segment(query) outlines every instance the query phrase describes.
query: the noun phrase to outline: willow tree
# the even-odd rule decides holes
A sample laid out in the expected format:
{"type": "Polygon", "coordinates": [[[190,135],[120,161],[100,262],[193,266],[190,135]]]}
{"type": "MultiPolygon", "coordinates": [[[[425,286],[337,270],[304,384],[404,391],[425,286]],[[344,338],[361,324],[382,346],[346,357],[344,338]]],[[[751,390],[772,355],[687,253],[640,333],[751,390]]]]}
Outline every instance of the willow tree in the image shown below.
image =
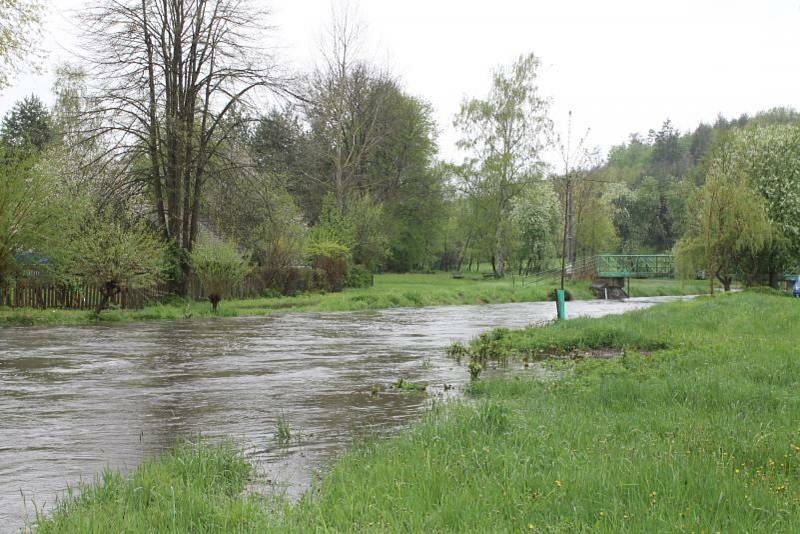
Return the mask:
{"type": "Polygon", "coordinates": [[[689,204],[690,216],[686,235],[677,245],[679,269],[684,275],[691,275],[696,270],[705,270],[709,281],[710,293],[714,294],[714,281],[719,280],[726,292],[730,290],[734,274],[741,270],[742,264],[751,256],[758,253],[770,240],[773,230],[767,215],[766,203],[761,195],[754,189],[741,169],[740,155],[732,141],[726,140],[719,145],[714,152],[704,186],[699,190],[689,204]]]}
{"type": "MultiPolygon", "coordinates": [[[[201,200],[208,179],[247,165],[247,161],[226,149],[235,133],[241,130],[243,110],[251,106],[258,92],[282,93],[286,88],[266,50],[257,44],[263,39],[266,13],[256,7],[257,2],[246,0],[102,0],[85,14],[85,48],[93,67],[88,73],[94,83],[92,100],[82,122],[84,136],[88,141],[103,137],[112,140],[103,154],[109,168],[117,169],[127,181],[142,184],[151,200],[153,217],[163,236],[179,252],[178,261],[184,279],[189,270],[188,256],[198,236],[201,200]]],[[[186,287],[178,280],[174,289],[182,292],[186,287]]]]}
{"type": "Polygon", "coordinates": [[[539,61],[532,53],[521,57],[509,67],[499,69],[494,73],[491,89],[485,99],[471,99],[463,103],[454,124],[463,134],[457,145],[468,154],[464,167],[464,182],[468,194],[478,199],[485,212],[483,220],[488,223],[488,230],[492,232],[494,273],[500,278],[504,275],[508,244],[507,228],[515,199],[520,196],[527,186],[540,178],[543,168],[542,153],[547,144],[547,135],[552,125],[547,117],[548,102],[540,96],[537,84],[539,61]]]}

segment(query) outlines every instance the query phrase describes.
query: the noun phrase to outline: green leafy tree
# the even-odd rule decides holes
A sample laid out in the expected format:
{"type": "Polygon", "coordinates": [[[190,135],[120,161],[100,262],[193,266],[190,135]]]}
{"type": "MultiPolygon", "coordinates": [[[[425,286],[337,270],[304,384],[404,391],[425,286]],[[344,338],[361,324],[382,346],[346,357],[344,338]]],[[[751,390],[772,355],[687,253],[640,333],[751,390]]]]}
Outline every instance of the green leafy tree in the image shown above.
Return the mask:
{"type": "Polygon", "coordinates": [[[35,96],[29,96],[16,103],[10,112],[6,114],[0,126],[0,142],[10,151],[25,153],[42,151],[52,138],[52,134],[50,114],[39,98],[35,96]]]}
{"type": "Polygon", "coordinates": [[[774,285],[784,269],[794,269],[800,267],[800,125],[771,125],[747,128],[738,134],[737,151],[739,152],[738,165],[749,182],[764,198],[766,205],[766,212],[776,231],[776,238],[772,241],[767,263],[767,269],[770,281],[774,285]]]}
{"type": "Polygon", "coordinates": [[[61,231],[60,225],[63,221],[59,190],[55,181],[36,162],[35,158],[29,156],[21,159],[0,152],[0,289],[4,286],[10,277],[22,267],[19,259],[21,255],[32,255],[45,258],[55,240],[50,239],[61,231]]]}
{"type": "Polygon", "coordinates": [[[203,236],[192,251],[190,257],[192,267],[199,280],[205,295],[211,303],[214,313],[218,311],[219,302],[224,298],[228,298],[233,290],[242,283],[248,270],[248,265],[231,242],[214,239],[208,236],[203,236]]]}
{"type": "Polygon", "coordinates": [[[355,263],[364,266],[371,271],[377,269],[383,262],[389,251],[389,237],[387,229],[387,219],[384,206],[374,200],[372,196],[368,194],[356,200],[348,203],[346,216],[351,222],[354,232],[354,242],[352,255],[355,263]]]}
{"type": "Polygon", "coordinates": [[[151,287],[164,279],[164,268],[165,246],[154,231],[143,222],[127,224],[103,213],[89,217],[70,238],[66,272],[87,285],[100,287],[102,298],[95,311],[98,315],[108,307],[109,302],[122,291],[151,287]]]}
{"type": "Polygon", "coordinates": [[[390,89],[384,102],[379,124],[380,140],[366,166],[366,174],[372,198],[384,205],[384,223],[382,227],[387,236],[389,269],[403,271],[428,268],[433,261],[436,249],[441,246],[442,232],[445,217],[444,202],[444,183],[447,173],[435,160],[437,148],[435,138],[436,130],[430,105],[423,101],[403,93],[398,86],[390,89]]]}
{"type": "Polygon", "coordinates": [[[445,186],[443,178],[444,172],[440,167],[422,169],[403,182],[398,196],[385,205],[388,224],[388,265],[391,270],[402,272],[413,270],[424,270],[430,267],[436,258],[436,254],[445,246],[444,226],[447,218],[447,208],[444,192],[445,186]]]}
{"type": "Polygon", "coordinates": [[[725,292],[730,290],[734,274],[741,270],[743,262],[748,258],[759,253],[770,239],[772,228],[766,214],[765,201],[750,185],[737,164],[738,155],[732,142],[726,141],[717,148],[704,185],[698,192],[690,204],[690,217],[687,233],[677,246],[679,269],[685,276],[692,275],[695,270],[704,269],[709,279],[710,291],[713,295],[715,279],[724,285],[725,292]]]}
{"type": "Polygon", "coordinates": [[[309,242],[314,243],[319,242],[336,243],[344,247],[349,251],[352,251],[356,244],[356,228],[353,220],[340,206],[334,194],[328,193],[323,199],[321,212],[317,224],[312,227],[309,233],[309,242]]]}
{"type": "Polygon", "coordinates": [[[531,272],[537,272],[546,269],[549,261],[555,258],[557,254],[557,245],[560,240],[561,212],[558,199],[551,182],[542,181],[531,184],[521,196],[515,201],[514,216],[514,226],[518,234],[518,243],[515,254],[520,271],[531,272]]]}
{"type": "Polygon", "coordinates": [[[539,178],[544,165],[541,156],[547,142],[546,136],[551,127],[547,116],[548,102],[539,95],[538,80],[539,59],[532,54],[521,57],[509,67],[498,69],[494,74],[490,91],[486,99],[472,99],[464,102],[455,122],[462,135],[457,145],[468,154],[463,173],[464,185],[469,194],[479,199],[486,213],[486,233],[492,234],[492,253],[495,276],[504,276],[508,247],[507,227],[514,201],[524,190],[526,186],[539,178]]]}
{"type": "Polygon", "coordinates": [[[616,250],[619,244],[619,240],[612,219],[613,213],[611,204],[602,196],[593,196],[583,206],[580,217],[576,218],[575,227],[575,233],[576,249],[578,257],[587,257],[609,252],[616,250]]]}
{"type": "Polygon", "coordinates": [[[603,170],[608,180],[620,183],[633,184],[645,175],[651,159],[653,150],[652,146],[638,135],[633,134],[627,143],[613,146],[610,150],[603,170]]]}

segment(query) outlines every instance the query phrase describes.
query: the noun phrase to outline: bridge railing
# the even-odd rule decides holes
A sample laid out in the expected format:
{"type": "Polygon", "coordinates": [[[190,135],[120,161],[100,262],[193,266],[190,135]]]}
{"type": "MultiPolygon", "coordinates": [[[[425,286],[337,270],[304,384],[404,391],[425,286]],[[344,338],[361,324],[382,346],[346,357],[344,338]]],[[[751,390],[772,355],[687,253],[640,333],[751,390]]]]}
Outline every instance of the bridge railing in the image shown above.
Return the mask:
{"type": "Polygon", "coordinates": [[[641,255],[608,254],[597,256],[596,265],[596,276],[604,278],[674,278],[675,268],[674,256],[665,254],[641,255]]]}

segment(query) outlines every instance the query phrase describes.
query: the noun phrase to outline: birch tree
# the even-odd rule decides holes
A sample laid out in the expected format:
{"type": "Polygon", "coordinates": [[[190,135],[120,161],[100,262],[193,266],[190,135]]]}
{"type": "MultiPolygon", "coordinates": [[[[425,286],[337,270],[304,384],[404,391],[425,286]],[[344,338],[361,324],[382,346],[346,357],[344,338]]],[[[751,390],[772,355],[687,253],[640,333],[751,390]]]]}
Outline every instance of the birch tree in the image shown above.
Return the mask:
{"type": "Polygon", "coordinates": [[[509,67],[500,68],[494,73],[489,93],[485,99],[470,99],[463,102],[454,124],[462,133],[457,145],[468,154],[463,167],[464,184],[468,194],[479,197],[486,212],[487,230],[493,233],[493,262],[495,276],[504,277],[507,257],[507,222],[512,212],[514,199],[521,195],[527,185],[540,179],[544,166],[541,155],[547,144],[547,134],[552,126],[547,116],[548,102],[541,96],[537,85],[539,61],[535,54],[523,55],[509,67]]]}

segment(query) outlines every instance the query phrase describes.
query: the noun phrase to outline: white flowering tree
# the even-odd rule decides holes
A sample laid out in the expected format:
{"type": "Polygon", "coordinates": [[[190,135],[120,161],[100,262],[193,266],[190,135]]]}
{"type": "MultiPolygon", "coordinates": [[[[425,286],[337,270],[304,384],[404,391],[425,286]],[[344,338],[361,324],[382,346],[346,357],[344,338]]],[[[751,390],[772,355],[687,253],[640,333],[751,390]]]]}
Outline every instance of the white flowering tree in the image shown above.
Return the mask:
{"type": "Polygon", "coordinates": [[[782,270],[792,270],[800,267],[800,127],[792,125],[772,125],[746,129],[739,133],[736,150],[739,155],[737,163],[743,174],[758,191],[766,202],[766,212],[775,229],[775,235],[766,254],[767,266],[770,277],[770,283],[774,285],[782,270]]]}

